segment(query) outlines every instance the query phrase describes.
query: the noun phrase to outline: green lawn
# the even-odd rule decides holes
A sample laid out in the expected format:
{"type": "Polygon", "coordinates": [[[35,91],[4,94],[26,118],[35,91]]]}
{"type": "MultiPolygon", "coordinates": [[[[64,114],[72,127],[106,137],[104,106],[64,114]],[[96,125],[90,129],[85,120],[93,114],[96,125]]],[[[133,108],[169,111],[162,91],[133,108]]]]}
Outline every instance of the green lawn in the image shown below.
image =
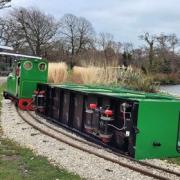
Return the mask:
{"type": "Polygon", "coordinates": [[[3,90],[4,90],[6,86],[5,82],[4,84],[0,85],[0,109],[1,107],[1,103],[3,90]]]}
{"type": "Polygon", "coordinates": [[[167,161],[171,163],[178,164],[180,167],[180,157],[176,157],[178,158],[168,158],[167,161]]]}
{"type": "Polygon", "coordinates": [[[34,155],[31,150],[24,148],[21,147],[10,141],[6,139],[0,139],[1,144],[0,147],[0,179],[7,180],[25,180],[23,179],[32,180],[57,180],[55,179],[64,180],[69,180],[71,179],[76,180],[80,179],[80,177],[71,173],[70,173],[63,169],[60,169],[49,164],[49,163],[45,157],[37,156],[34,155]]]}
{"type": "MultiPolygon", "coordinates": [[[[32,151],[26,148],[21,147],[15,143],[7,139],[3,139],[2,136],[2,130],[0,126],[0,179],[5,180],[58,180],[77,180],[81,179],[79,176],[74,174],[70,173],[63,169],[60,169],[50,164],[45,157],[40,156],[36,156],[32,151]]],[[[1,86],[0,87],[0,103],[2,99],[2,92],[5,86],[5,84],[1,86]]]]}

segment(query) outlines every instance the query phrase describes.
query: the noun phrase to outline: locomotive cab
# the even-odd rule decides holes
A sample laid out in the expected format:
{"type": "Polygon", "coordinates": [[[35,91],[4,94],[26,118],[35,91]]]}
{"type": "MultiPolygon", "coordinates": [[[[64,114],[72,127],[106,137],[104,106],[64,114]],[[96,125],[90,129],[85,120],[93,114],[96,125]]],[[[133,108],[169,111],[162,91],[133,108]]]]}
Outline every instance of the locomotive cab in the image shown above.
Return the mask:
{"type": "Polygon", "coordinates": [[[4,93],[5,98],[7,98],[7,99],[11,96],[15,97],[13,98],[18,98],[18,83],[20,76],[19,78],[20,68],[20,62],[19,62],[16,60],[15,59],[13,64],[12,71],[8,76],[7,79],[7,93],[4,93]]]}
{"type": "Polygon", "coordinates": [[[7,82],[7,88],[5,92],[4,90],[4,96],[5,98],[14,100],[20,109],[25,110],[32,110],[32,96],[34,92],[34,91],[37,87],[37,83],[41,82],[45,83],[47,82],[48,68],[48,64],[46,60],[44,60],[40,57],[22,55],[18,54],[6,53],[0,53],[0,55],[16,57],[15,58],[13,65],[13,71],[8,75],[7,82]]]}

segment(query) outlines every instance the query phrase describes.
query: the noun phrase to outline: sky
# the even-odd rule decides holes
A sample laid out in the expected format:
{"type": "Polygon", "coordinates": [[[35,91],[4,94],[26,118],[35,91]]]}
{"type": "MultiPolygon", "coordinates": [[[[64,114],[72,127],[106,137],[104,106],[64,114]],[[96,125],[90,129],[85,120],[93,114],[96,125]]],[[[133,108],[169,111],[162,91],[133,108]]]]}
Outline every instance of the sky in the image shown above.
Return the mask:
{"type": "MultiPolygon", "coordinates": [[[[139,40],[138,36],[146,32],[153,34],[157,34],[164,33],[169,34],[174,33],[180,38],[180,0],[12,0],[12,7],[37,7],[41,10],[45,12],[54,16],[55,18],[60,19],[64,14],[69,13],[73,14],[79,17],[80,16],[84,17],[89,20],[92,24],[97,34],[101,32],[107,32],[113,34],[115,40],[122,42],[132,42],[135,46],[139,46],[142,42],[139,40]]],[[[5,15],[3,14],[8,13],[8,9],[2,9],[0,15],[5,15]]]]}

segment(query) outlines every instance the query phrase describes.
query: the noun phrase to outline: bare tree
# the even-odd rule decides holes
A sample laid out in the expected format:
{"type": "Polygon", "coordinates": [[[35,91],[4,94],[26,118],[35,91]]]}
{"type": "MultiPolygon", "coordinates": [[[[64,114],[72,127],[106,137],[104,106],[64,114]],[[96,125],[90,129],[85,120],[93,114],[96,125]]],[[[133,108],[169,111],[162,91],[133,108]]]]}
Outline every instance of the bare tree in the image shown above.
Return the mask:
{"type": "Polygon", "coordinates": [[[67,49],[70,56],[70,63],[71,69],[75,64],[75,58],[79,55],[82,50],[87,48],[91,45],[94,33],[94,30],[91,23],[87,20],[86,19],[81,17],[77,17],[71,14],[68,14],[64,15],[60,22],[60,27],[59,31],[61,39],[63,39],[63,40],[66,45],[66,49],[67,49]]]}
{"type": "Polygon", "coordinates": [[[0,41],[1,45],[7,45],[9,40],[9,35],[7,34],[10,34],[6,32],[9,30],[9,27],[6,20],[5,22],[4,19],[0,18],[0,41]]]}
{"type": "Polygon", "coordinates": [[[0,18],[0,43],[1,45],[10,46],[14,47],[15,50],[17,50],[21,48],[25,43],[26,42],[25,37],[24,39],[21,33],[20,34],[21,30],[22,29],[18,29],[17,25],[10,19],[4,19],[0,18]]]}
{"type": "Polygon", "coordinates": [[[123,52],[124,50],[123,55],[123,65],[125,66],[129,66],[127,65],[131,64],[133,49],[133,44],[128,42],[124,43],[123,44],[123,52]]]}
{"type": "Polygon", "coordinates": [[[175,49],[179,42],[179,40],[175,34],[170,34],[168,37],[168,41],[170,45],[170,50],[171,48],[174,55],[175,53],[175,49]]]}
{"type": "Polygon", "coordinates": [[[11,2],[11,0],[0,0],[0,9],[6,8],[11,6],[7,4],[11,2]]]}
{"type": "Polygon", "coordinates": [[[133,50],[133,44],[128,42],[124,42],[126,43],[123,43],[123,46],[124,52],[131,53],[133,50]]]}
{"type": "Polygon", "coordinates": [[[145,34],[139,36],[141,40],[143,40],[148,44],[149,52],[149,60],[150,68],[151,68],[153,63],[154,57],[154,46],[156,38],[155,36],[151,35],[150,34],[146,32],[147,33],[143,33],[145,34]]]}
{"type": "Polygon", "coordinates": [[[175,72],[177,68],[178,61],[176,60],[178,59],[175,53],[175,49],[178,44],[178,39],[175,34],[171,34],[167,35],[165,34],[159,34],[161,35],[157,36],[158,44],[160,48],[159,51],[159,56],[163,61],[161,69],[163,69],[163,71],[169,72],[169,73],[173,71],[175,72]]]}
{"type": "Polygon", "coordinates": [[[108,33],[100,33],[99,36],[99,43],[103,50],[105,50],[105,49],[113,46],[114,38],[112,34],[108,33]]]}
{"type": "Polygon", "coordinates": [[[114,38],[112,34],[108,33],[101,33],[100,32],[99,37],[98,43],[100,47],[100,50],[102,50],[104,54],[105,60],[105,66],[109,64],[115,63],[112,61],[116,61],[118,60],[116,56],[116,52],[114,51],[119,51],[121,47],[120,46],[120,42],[119,44],[114,41],[114,38]]]}
{"type": "Polygon", "coordinates": [[[169,36],[162,33],[158,35],[156,35],[157,45],[157,50],[156,50],[159,57],[159,60],[163,61],[167,61],[165,60],[169,59],[169,48],[168,44],[169,46],[168,42],[169,36]]]}
{"type": "Polygon", "coordinates": [[[58,25],[52,16],[48,15],[47,15],[39,10],[34,8],[27,9],[23,8],[19,8],[12,11],[10,14],[11,15],[8,21],[10,21],[14,23],[13,30],[18,33],[14,35],[19,37],[19,41],[24,41],[25,39],[26,44],[30,49],[32,54],[34,55],[38,55],[38,56],[42,55],[42,48],[49,44],[52,39],[55,35],[58,28],[58,25]]]}
{"type": "Polygon", "coordinates": [[[160,49],[165,51],[166,50],[168,49],[168,44],[169,36],[162,33],[161,34],[156,36],[157,41],[160,49]]]}

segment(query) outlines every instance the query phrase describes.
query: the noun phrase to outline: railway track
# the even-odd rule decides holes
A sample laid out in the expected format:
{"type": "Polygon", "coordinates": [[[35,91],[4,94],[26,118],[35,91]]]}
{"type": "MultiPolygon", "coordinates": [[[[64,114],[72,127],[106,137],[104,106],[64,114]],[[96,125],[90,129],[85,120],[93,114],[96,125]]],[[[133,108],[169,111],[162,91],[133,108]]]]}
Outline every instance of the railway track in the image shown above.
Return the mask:
{"type": "MultiPolygon", "coordinates": [[[[73,135],[56,128],[52,126],[49,122],[43,121],[42,122],[42,118],[38,116],[36,116],[32,113],[30,111],[26,112],[34,119],[39,123],[44,125],[49,128],[57,132],[62,134],[75,140],[91,146],[99,149],[104,147],[101,146],[104,145],[106,146],[105,150],[108,152],[112,153],[117,156],[123,158],[125,158],[136,163],[140,164],[144,166],[147,166],[158,169],[159,170],[165,171],[165,172],[173,174],[180,177],[180,173],[178,172],[174,172],[168,169],[163,168],[152,164],[150,163],[145,162],[136,160],[137,159],[132,158],[129,156],[127,156],[123,154],[119,151],[118,153],[116,152],[117,150],[112,148],[112,149],[107,148],[107,145],[102,143],[100,144],[102,145],[97,145],[97,144],[86,141],[87,140],[80,139],[74,136],[73,135]]],[[[56,125],[55,123],[52,125],[56,125]]]]}
{"type": "Polygon", "coordinates": [[[111,150],[107,148],[105,150],[117,156],[117,159],[99,153],[95,150],[89,149],[85,146],[79,145],[75,142],[79,142],[86,145],[97,149],[101,149],[104,148],[99,145],[92,143],[69,134],[54,127],[50,124],[33,115],[31,112],[25,112],[19,111],[17,108],[17,112],[20,117],[27,123],[37,130],[44,134],[53,138],[59,141],[69,145],[75,148],[85,152],[96,156],[104,159],[110,162],[115,163],[123,167],[128,168],[132,170],[147,176],[157,179],[165,180],[174,179],[178,179],[180,178],[180,174],[179,172],[175,172],[171,170],[159,167],[152,164],[141,161],[136,160],[130,157],[116,153],[111,150]],[[128,163],[123,161],[123,159],[119,160],[118,157],[128,160],[128,163]],[[58,135],[63,135],[63,136],[68,138],[72,140],[68,140],[58,135]],[[45,127],[50,130],[47,131],[41,126],[45,126],[45,127]]]}

